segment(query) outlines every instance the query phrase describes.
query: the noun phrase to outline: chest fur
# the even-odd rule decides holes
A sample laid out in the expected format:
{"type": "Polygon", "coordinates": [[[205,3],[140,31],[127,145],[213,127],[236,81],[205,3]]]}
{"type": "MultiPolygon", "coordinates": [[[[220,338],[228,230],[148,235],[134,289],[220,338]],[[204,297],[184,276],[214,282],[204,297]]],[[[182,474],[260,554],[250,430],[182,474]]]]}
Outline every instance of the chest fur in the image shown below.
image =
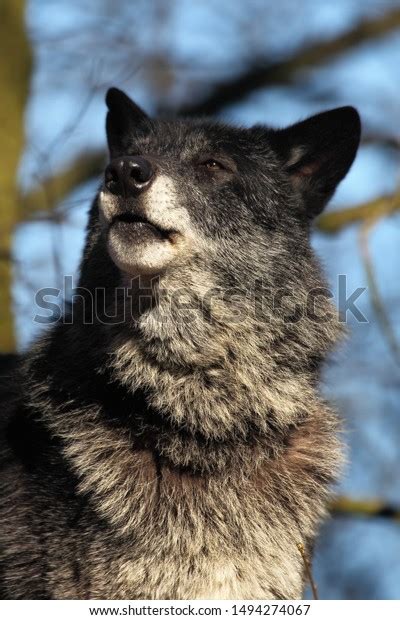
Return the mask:
{"type": "Polygon", "coordinates": [[[289,496],[279,497],[276,487],[273,502],[269,496],[278,480],[268,482],[259,477],[255,480],[247,475],[231,480],[224,478],[206,480],[162,468],[157,477],[141,486],[142,495],[135,509],[135,522],[125,540],[115,537],[113,531],[100,532],[94,527],[89,536],[94,538],[94,543],[87,548],[83,571],[89,571],[88,581],[91,585],[91,598],[186,599],[218,599],[297,598],[302,595],[302,561],[295,544],[309,537],[312,523],[298,515],[281,502],[290,502],[289,496]]]}

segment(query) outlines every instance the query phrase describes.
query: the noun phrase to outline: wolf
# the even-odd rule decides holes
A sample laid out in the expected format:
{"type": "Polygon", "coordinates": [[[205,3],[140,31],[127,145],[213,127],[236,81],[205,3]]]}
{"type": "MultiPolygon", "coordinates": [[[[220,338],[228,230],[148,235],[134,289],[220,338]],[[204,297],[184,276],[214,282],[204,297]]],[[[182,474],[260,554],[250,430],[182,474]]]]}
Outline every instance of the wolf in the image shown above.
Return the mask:
{"type": "Polygon", "coordinates": [[[313,220],[320,213],[353,162],[360,139],[360,119],[354,107],[344,107],[324,112],[280,130],[261,125],[242,129],[209,119],[152,119],[123,92],[113,87],[106,95],[108,110],[106,126],[110,158],[90,213],[78,284],[69,309],[9,372],[1,421],[0,556],[2,598],[12,599],[301,599],[306,579],[305,559],[311,556],[315,538],[340,466],[342,453],[337,416],[321,398],[318,387],[322,365],[342,331],[317,260],[309,244],[313,220]]]}

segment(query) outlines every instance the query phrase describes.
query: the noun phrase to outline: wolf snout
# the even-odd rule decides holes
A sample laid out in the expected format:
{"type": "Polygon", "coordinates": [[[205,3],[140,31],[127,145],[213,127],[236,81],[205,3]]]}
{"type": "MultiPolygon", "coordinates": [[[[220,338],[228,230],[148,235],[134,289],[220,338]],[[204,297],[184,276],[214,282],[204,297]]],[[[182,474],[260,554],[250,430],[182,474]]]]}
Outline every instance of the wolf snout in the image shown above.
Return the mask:
{"type": "Polygon", "coordinates": [[[155,172],[154,168],[150,161],[140,156],[127,156],[118,158],[112,160],[105,170],[105,188],[117,196],[128,197],[133,194],[138,194],[147,190],[150,186],[154,178],[155,172]]]}

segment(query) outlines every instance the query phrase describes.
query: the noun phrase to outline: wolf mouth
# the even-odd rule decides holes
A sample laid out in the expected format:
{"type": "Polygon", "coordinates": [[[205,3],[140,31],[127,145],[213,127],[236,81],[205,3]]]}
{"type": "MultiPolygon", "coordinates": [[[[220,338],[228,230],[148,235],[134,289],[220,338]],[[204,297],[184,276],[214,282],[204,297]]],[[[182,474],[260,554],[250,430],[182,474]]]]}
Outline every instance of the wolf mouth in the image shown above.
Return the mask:
{"type": "Polygon", "coordinates": [[[113,218],[110,225],[110,228],[116,228],[120,230],[130,231],[139,233],[144,232],[151,233],[160,238],[161,239],[169,239],[170,236],[174,231],[170,229],[164,229],[151,222],[145,217],[141,215],[129,212],[125,212],[118,215],[113,218]]]}

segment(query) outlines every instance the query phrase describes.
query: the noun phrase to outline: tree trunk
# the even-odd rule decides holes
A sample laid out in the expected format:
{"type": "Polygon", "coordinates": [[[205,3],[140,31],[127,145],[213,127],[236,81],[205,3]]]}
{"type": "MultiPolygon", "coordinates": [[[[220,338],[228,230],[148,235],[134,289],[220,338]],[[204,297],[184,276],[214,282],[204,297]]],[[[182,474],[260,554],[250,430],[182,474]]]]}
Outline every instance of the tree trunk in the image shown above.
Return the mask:
{"type": "Polygon", "coordinates": [[[15,337],[13,315],[12,288],[12,237],[19,218],[17,183],[18,166],[24,145],[24,110],[28,95],[31,69],[31,51],[25,28],[25,0],[1,0],[0,11],[0,129],[1,140],[0,161],[0,350],[8,352],[15,348],[15,337]]]}

